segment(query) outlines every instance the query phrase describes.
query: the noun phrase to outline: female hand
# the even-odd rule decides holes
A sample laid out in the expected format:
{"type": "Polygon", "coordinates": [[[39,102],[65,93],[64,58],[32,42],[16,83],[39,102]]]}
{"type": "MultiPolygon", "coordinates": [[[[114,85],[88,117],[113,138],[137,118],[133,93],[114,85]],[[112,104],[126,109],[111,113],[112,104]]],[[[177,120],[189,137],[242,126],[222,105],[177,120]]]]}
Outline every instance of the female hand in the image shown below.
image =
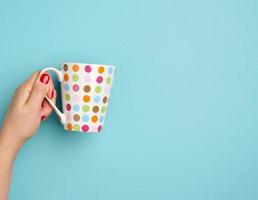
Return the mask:
{"type": "Polygon", "coordinates": [[[34,135],[40,125],[41,121],[47,118],[51,113],[52,109],[45,98],[46,94],[54,103],[56,99],[56,92],[51,78],[48,73],[44,73],[36,72],[27,80],[18,87],[15,92],[11,103],[7,112],[7,114],[3,124],[1,132],[2,132],[1,137],[6,140],[14,142],[18,144],[22,144],[28,139],[34,135]]]}

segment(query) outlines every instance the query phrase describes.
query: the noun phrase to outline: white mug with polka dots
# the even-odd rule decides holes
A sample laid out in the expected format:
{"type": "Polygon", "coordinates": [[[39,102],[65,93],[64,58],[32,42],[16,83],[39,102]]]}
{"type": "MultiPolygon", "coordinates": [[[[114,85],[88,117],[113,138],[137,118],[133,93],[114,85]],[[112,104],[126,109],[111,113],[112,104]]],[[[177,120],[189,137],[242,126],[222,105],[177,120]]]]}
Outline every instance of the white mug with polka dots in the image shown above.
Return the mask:
{"type": "Polygon", "coordinates": [[[44,69],[43,72],[48,71],[52,71],[56,73],[57,77],[61,84],[61,90],[62,104],[63,112],[61,112],[51,100],[46,96],[46,98],[55,111],[59,117],[61,122],[66,130],[70,131],[91,132],[100,132],[102,129],[109,101],[111,88],[115,73],[116,68],[115,66],[94,64],[72,63],[63,63],[60,70],[50,67],[44,69]]]}

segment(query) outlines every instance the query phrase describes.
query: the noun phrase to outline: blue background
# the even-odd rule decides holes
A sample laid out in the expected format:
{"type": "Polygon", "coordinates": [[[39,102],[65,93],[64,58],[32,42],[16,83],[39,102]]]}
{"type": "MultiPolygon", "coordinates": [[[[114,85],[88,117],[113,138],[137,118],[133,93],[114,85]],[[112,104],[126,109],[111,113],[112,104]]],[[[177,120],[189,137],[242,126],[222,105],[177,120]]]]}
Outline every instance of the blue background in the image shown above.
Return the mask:
{"type": "Polygon", "coordinates": [[[86,199],[97,200],[166,199],[227,200],[258,199],[258,90],[258,0],[166,0],[152,1],[143,0],[109,1],[99,0],[89,1],[77,0],[57,1],[47,0],[42,1],[0,0],[0,28],[1,91],[0,118],[2,123],[9,101],[16,87],[34,71],[49,66],[58,66],[63,62],[79,62],[113,64],[118,66],[109,109],[103,133],[97,135],[67,134],[54,114],[43,123],[37,135],[26,144],[19,154],[15,164],[10,196],[10,200],[57,200],[86,199]]]}

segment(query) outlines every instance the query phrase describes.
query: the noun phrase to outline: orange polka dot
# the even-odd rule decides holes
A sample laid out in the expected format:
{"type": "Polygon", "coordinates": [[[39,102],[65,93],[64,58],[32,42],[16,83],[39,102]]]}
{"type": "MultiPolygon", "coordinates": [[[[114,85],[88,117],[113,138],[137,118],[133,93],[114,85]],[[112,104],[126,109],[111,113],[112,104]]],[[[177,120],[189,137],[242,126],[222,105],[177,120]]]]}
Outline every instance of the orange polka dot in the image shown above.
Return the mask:
{"type": "Polygon", "coordinates": [[[98,117],[95,115],[91,117],[91,121],[94,123],[96,123],[98,121],[98,117]]]}
{"type": "Polygon", "coordinates": [[[83,97],[83,101],[87,103],[88,102],[90,101],[90,96],[86,95],[84,96],[83,97]]]}
{"type": "Polygon", "coordinates": [[[103,73],[104,71],[104,67],[103,66],[99,66],[98,71],[99,73],[103,73]]]}
{"type": "Polygon", "coordinates": [[[71,131],[73,127],[71,123],[69,123],[67,124],[67,128],[70,132],[71,131]]]}
{"type": "Polygon", "coordinates": [[[67,81],[69,80],[69,75],[68,74],[64,74],[64,80],[67,81]]]}
{"type": "Polygon", "coordinates": [[[79,65],[75,64],[74,64],[72,68],[74,72],[78,72],[79,70],[79,65]]]}

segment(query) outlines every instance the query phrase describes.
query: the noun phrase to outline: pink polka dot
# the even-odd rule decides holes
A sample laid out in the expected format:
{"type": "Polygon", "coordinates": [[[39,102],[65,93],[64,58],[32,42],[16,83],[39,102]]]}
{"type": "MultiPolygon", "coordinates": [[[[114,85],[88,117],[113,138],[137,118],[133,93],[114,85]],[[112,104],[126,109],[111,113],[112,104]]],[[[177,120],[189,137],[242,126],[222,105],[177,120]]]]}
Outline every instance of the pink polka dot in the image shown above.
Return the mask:
{"type": "Polygon", "coordinates": [[[73,89],[75,92],[79,91],[79,85],[75,84],[73,85],[73,89]]]}
{"type": "Polygon", "coordinates": [[[88,132],[89,128],[89,126],[87,125],[83,125],[82,127],[82,131],[87,132],[88,132]]]}
{"type": "Polygon", "coordinates": [[[67,121],[71,121],[72,119],[72,114],[70,113],[68,113],[66,117],[67,121]]]}
{"type": "Polygon", "coordinates": [[[92,125],[91,128],[92,133],[93,132],[97,132],[98,128],[96,125],[92,125]]]}
{"type": "Polygon", "coordinates": [[[102,76],[98,76],[96,80],[97,83],[101,83],[103,81],[103,77],[102,76]]]}
{"type": "Polygon", "coordinates": [[[90,83],[91,81],[91,76],[90,75],[86,75],[85,77],[85,81],[86,83],[90,83]]]}
{"type": "Polygon", "coordinates": [[[74,102],[78,102],[82,99],[81,98],[79,94],[74,94],[72,97],[72,98],[74,102]]]}
{"type": "Polygon", "coordinates": [[[99,133],[102,129],[102,126],[100,124],[98,127],[98,131],[99,133]]]}
{"type": "Polygon", "coordinates": [[[92,70],[90,65],[86,65],[84,69],[85,69],[85,72],[90,73],[91,71],[92,70]]]}
{"type": "Polygon", "coordinates": [[[71,110],[71,106],[68,102],[68,104],[66,104],[66,110],[69,111],[71,110]]]}
{"type": "Polygon", "coordinates": [[[110,91],[110,87],[106,87],[105,89],[105,93],[108,95],[110,91]]]}

